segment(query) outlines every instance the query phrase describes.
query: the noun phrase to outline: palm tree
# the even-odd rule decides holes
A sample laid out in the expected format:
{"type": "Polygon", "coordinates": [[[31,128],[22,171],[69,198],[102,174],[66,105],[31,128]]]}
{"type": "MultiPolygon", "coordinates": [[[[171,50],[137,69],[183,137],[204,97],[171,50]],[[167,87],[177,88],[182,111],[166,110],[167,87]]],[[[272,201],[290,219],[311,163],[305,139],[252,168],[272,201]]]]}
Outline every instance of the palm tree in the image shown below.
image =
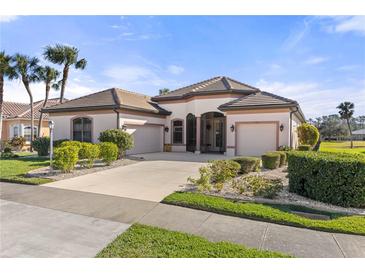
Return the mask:
{"type": "MultiPolygon", "coordinates": [[[[58,91],[59,85],[57,82],[57,78],[60,76],[60,72],[57,70],[48,66],[44,66],[46,67],[40,67],[38,72],[40,80],[44,82],[45,84],[45,97],[42,108],[46,107],[47,102],[49,97],[49,93],[52,87],[58,91]]],[[[37,136],[40,137],[42,125],[43,117],[43,112],[41,112],[38,124],[38,131],[37,136]]]]}
{"type": "Polygon", "coordinates": [[[14,69],[17,75],[15,78],[20,78],[29,96],[30,103],[31,119],[31,128],[30,147],[30,151],[33,151],[32,145],[34,137],[34,123],[33,100],[33,96],[30,88],[30,84],[34,82],[39,82],[39,67],[38,62],[40,61],[36,58],[20,54],[15,54],[12,59],[14,62],[14,69]]]}
{"type": "Polygon", "coordinates": [[[163,88],[159,90],[159,95],[162,95],[167,94],[171,91],[167,88],[163,88]]]}
{"type": "Polygon", "coordinates": [[[61,86],[60,103],[62,103],[64,99],[65,88],[67,83],[69,72],[70,67],[73,66],[77,69],[83,70],[86,66],[87,62],[86,59],[78,59],[78,55],[79,51],[76,47],[67,46],[65,45],[57,44],[54,46],[47,46],[43,54],[44,58],[49,61],[55,64],[63,65],[63,70],[61,82],[61,86]]]}
{"type": "Polygon", "coordinates": [[[1,139],[2,129],[2,124],[3,108],[3,104],[4,84],[4,77],[9,77],[7,78],[12,79],[16,77],[16,75],[14,70],[11,64],[12,57],[6,54],[5,51],[1,51],[0,54],[0,137],[1,139]]]}
{"type": "Polygon", "coordinates": [[[340,118],[346,120],[348,128],[350,135],[351,144],[351,148],[353,148],[352,131],[351,132],[350,120],[352,117],[354,113],[354,103],[348,102],[344,102],[337,106],[337,109],[339,109],[340,118]]]}

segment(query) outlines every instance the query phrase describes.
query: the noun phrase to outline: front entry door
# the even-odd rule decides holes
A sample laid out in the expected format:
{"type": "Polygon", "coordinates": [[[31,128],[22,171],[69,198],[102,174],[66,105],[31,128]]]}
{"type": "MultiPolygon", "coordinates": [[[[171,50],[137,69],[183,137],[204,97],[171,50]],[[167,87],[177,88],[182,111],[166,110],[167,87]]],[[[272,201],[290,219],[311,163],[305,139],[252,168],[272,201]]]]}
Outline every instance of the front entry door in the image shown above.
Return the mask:
{"type": "Polygon", "coordinates": [[[211,151],[216,152],[223,152],[224,150],[224,119],[223,117],[221,118],[215,118],[213,121],[213,144],[211,148],[211,151]]]}

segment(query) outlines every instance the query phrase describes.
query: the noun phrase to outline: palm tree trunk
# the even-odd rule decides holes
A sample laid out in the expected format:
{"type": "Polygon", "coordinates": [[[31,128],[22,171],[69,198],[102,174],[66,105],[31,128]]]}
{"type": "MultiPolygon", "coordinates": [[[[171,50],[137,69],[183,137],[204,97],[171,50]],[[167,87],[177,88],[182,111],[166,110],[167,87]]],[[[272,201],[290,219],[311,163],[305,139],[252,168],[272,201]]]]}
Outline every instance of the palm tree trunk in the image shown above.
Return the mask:
{"type": "Polygon", "coordinates": [[[34,136],[34,121],[33,104],[33,98],[31,90],[29,84],[29,82],[25,80],[23,80],[23,83],[28,93],[30,101],[31,120],[31,129],[30,146],[30,151],[33,152],[33,146],[32,148],[34,136]]]}
{"type": "MultiPolygon", "coordinates": [[[[48,100],[50,88],[50,83],[47,82],[46,85],[46,92],[44,102],[42,106],[43,109],[46,105],[48,100]]],[[[40,115],[38,126],[38,132],[37,136],[40,137],[41,133],[42,124],[43,120],[43,112],[41,112],[40,115]]]]}
{"type": "Polygon", "coordinates": [[[4,85],[4,76],[1,72],[0,75],[0,140],[2,140],[2,131],[3,111],[3,101],[4,85]]]}
{"type": "Polygon", "coordinates": [[[353,145],[352,132],[350,124],[349,119],[346,119],[348,128],[349,130],[350,135],[351,149],[353,148],[353,145]]]}
{"type": "Polygon", "coordinates": [[[63,74],[61,88],[60,99],[60,103],[63,103],[64,98],[64,94],[67,81],[68,77],[69,70],[69,66],[67,65],[66,64],[63,70],[63,74]]]}

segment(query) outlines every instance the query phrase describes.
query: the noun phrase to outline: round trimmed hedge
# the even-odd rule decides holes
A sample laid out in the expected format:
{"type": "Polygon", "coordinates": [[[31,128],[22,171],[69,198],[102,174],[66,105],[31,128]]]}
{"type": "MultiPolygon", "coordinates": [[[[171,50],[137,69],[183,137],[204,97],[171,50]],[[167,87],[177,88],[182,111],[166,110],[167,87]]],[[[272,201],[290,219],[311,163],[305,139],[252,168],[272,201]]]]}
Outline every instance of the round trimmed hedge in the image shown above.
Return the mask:
{"type": "Polygon", "coordinates": [[[275,152],[268,152],[261,156],[262,162],[262,166],[267,169],[275,169],[279,167],[280,165],[280,154],[279,154],[275,152]]]}
{"type": "Polygon", "coordinates": [[[239,164],[240,164],[240,173],[245,174],[250,172],[254,172],[259,171],[260,165],[260,159],[255,157],[238,157],[238,158],[231,159],[239,164]]]}
{"type": "Polygon", "coordinates": [[[301,152],[297,151],[288,153],[288,163],[289,191],[316,200],[323,202],[346,207],[365,207],[365,157],[360,154],[332,153],[330,152],[301,152]]]}

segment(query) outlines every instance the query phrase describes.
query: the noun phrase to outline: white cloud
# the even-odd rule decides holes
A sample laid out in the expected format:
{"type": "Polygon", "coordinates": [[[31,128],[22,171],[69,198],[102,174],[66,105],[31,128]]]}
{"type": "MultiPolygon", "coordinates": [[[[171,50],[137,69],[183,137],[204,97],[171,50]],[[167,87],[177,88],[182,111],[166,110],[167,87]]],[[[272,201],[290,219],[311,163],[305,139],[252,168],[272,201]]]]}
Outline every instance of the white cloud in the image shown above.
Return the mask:
{"type": "Polygon", "coordinates": [[[283,44],[283,49],[288,50],[292,49],[298,45],[305,37],[310,31],[312,23],[315,19],[315,17],[306,17],[298,28],[294,29],[286,39],[283,44]]]}
{"type": "Polygon", "coordinates": [[[351,101],[355,103],[355,115],[364,115],[365,105],[365,86],[363,83],[360,87],[358,82],[352,86],[342,86],[333,88],[325,87],[320,83],[314,82],[282,82],[278,81],[270,82],[262,79],[257,82],[256,86],[262,90],[269,92],[298,101],[303,110],[303,111],[307,118],[337,113],[336,108],[340,102],[347,101],[351,101]]]}
{"type": "Polygon", "coordinates": [[[320,64],[325,62],[329,59],[328,58],[319,56],[313,56],[315,57],[311,57],[303,63],[306,63],[304,64],[315,65],[320,64]]]}
{"type": "Polygon", "coordinates": [[[10,15],[0,15],[0,22],[5,23],[17,20],[18,18],[18,16],[10,15]]]}
{"type": "Polygon", "coordinates": [[[122,65],[118,65],[109,68],[105,70],[103,74],[108,77],[122,86],[136,84],[147,83],[154,86],[158,86],[163,85],[166,81],[159,77],[156,72],[151,69],[147,67],[134,65],[132,66],[122,65]]]}
{"type": "Polygon", "coordinates": [[[352,32],[357,33],[361,35],[365,35],[365,16],[338,16],[336,17],[323,17],[324,23],[324,30],[331,33],[341,33],[352,32]]]}
{"type": "Polygon", "coordinates": [[[184,72],[184,68],[180,66],[174,65],[169,65],[167,69],[169,73],[176,75],[178,75],[184,72]]]}
{"type": "Polygon", "coordinates": [[[360,66],[358,65],[345,65],[338,67],[337,70],[342,71],[353,71],[360,68],[360,66]]]}

